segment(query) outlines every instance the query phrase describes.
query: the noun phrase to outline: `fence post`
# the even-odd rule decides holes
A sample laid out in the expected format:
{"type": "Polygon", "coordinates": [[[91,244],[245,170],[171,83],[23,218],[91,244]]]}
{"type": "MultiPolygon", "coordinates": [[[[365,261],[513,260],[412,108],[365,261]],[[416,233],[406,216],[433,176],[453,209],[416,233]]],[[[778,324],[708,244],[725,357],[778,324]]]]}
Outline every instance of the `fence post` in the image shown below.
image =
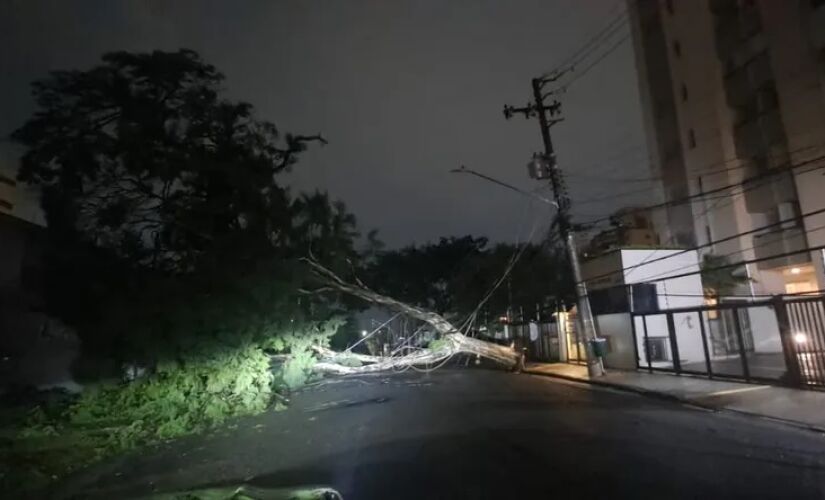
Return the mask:
{"type": "Polygon", "coordinates": [[[735,307],[731,309],[733,316],[735,332],[737,337],[738,348],[742,365],[743,375],[746,381],[750,381],[750,377],[749,366],[745,349],[744,338],[742,333],[741,322],[739,315],[739,307],[735,307]]]}
{"type": "Polygon", "coordinates": [[[671,353],[673,360],[673,367],[677,374],[681,374],[681,362],[680,362],[678,345],[675,328],[675,325],[672,312],[668,312],[666,318],[671,348],[671,353]]]}
{"type": "Polygon", "coordinates": [[[635,316],[632,311],[629,314],[631,324],[631,328],[633,344],[634,352],[636,363],[636,368],[639,369],[641,368],[639,352],[638,345],[637,331],[635,323],[635,316]]]}
{"type": "Polygon", "coordinates": [[[788,314],[785,303],[781,296],[775,296],[772,300],[774,310],[776,317],[787,370],[786,382],[791,385],[798,386],[802,385],[802,379],[798,355],[793,339],[788,314]]]}
{"type": "Polygon", "coordinates": [[[701,338],[703,347],[703,351],[705,359],[706,369],[709,378],[713,379],[713,374],[711,361],[710,354],[707,337],[705,326],[705,316],[703,311],[699,309],[698,314],[701,338]]]}
{"type": "Polygon", "coordinates": [[[652,364],[650,353],[650,348],[648,332],[647,321],[647,316],[643,314],[642,316],[643,320],[644,349],[645,350],[646,362],[649,372],[653,373],[652,364]]]}

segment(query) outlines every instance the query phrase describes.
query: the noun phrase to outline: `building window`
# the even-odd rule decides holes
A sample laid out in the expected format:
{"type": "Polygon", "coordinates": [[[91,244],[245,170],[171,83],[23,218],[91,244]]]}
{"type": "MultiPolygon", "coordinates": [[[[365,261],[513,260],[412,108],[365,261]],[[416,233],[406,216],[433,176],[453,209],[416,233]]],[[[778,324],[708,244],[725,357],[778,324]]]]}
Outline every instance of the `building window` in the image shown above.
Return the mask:
{"type": "Polygon", "coordinates": [[[696,139],[695,134],[693,129],[691,127],[688,132],[688,143],[690,148],[695,148],[696,146],[696,139]]]}
{"type": "Polygon", "coordinates": [[[666,0],[665,5],[666,3],[666,8],[669,14],[673,15],[674,13],[674,5],[672,0],[666,0]]]}
{"type": "Polygon", "coordinates": [[[680,92],[682,101],[684,102],[688,100],[688,91],[686,85],[682,82],[680,92]]]}
{"type": "Polygon", "coordinates": [[[678,40],[674,40],[672,45],[673,47],[673,51],[675,55],[677,58],[681,58],[682,53],[681,46],[680,42],[678,40]]]}

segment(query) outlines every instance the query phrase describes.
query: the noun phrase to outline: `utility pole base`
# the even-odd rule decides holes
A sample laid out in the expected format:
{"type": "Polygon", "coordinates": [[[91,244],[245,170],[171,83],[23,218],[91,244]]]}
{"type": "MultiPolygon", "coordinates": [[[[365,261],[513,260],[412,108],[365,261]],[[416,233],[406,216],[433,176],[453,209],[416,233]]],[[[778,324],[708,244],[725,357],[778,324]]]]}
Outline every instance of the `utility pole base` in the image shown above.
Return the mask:
{"type": "Polygon", "coordinates": [[[602,361],[600,357],[596,362],[590,362],[587,364],[588,370],[588,377],[591,378],[601,377],[605,375],[605,373],[602,361]]]}

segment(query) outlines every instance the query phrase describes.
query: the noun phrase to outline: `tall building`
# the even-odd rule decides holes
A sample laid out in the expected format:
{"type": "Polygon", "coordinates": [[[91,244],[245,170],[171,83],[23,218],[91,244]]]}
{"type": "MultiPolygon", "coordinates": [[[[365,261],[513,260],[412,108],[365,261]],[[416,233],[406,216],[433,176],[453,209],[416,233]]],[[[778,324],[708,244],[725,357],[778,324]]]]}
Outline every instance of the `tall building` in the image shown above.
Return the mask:
{"type": "MultiPolygon", "coordinates": [[[[688,2],[672,0],[627,0],[643,111],[643,115],[653,177],[661,178],[662,201],[674,201],[692,197],[690,203],[674,203],[656,214],[654,221],[663,245],[699,246],[771,224],[777,224],[755,234],[744,235],[701,249],[716,255],[726,255],[731,262],[763,258],[825,245],[825,213],[804,218],[800,215],[825,208],[825,0],[707,0],[688,2]]],[[[753,279],[739,292],[788,293],[825,289],[824,251],[811,251],[752,263],[744,271],[753,279]]]]}

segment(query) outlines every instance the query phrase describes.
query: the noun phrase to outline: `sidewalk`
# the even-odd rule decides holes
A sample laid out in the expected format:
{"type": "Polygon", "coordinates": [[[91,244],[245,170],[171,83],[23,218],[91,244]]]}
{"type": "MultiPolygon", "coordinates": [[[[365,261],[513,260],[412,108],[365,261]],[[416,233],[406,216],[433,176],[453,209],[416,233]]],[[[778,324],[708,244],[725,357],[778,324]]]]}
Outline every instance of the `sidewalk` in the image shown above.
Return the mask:
{"type": "Polygon", "coordinates": [[[528,363],[523,372],[538,375],[549,376],[616,388],[675,400],[715,410],[729,410],[782,421],[794,425],[825,432],[825,392],[792,389],[766,385],[746,384],[664,373],[651,374],[639,371],[609,370],[605,376],[594,379],[588,378],[586,366],[563,363],[528,363]]]}

